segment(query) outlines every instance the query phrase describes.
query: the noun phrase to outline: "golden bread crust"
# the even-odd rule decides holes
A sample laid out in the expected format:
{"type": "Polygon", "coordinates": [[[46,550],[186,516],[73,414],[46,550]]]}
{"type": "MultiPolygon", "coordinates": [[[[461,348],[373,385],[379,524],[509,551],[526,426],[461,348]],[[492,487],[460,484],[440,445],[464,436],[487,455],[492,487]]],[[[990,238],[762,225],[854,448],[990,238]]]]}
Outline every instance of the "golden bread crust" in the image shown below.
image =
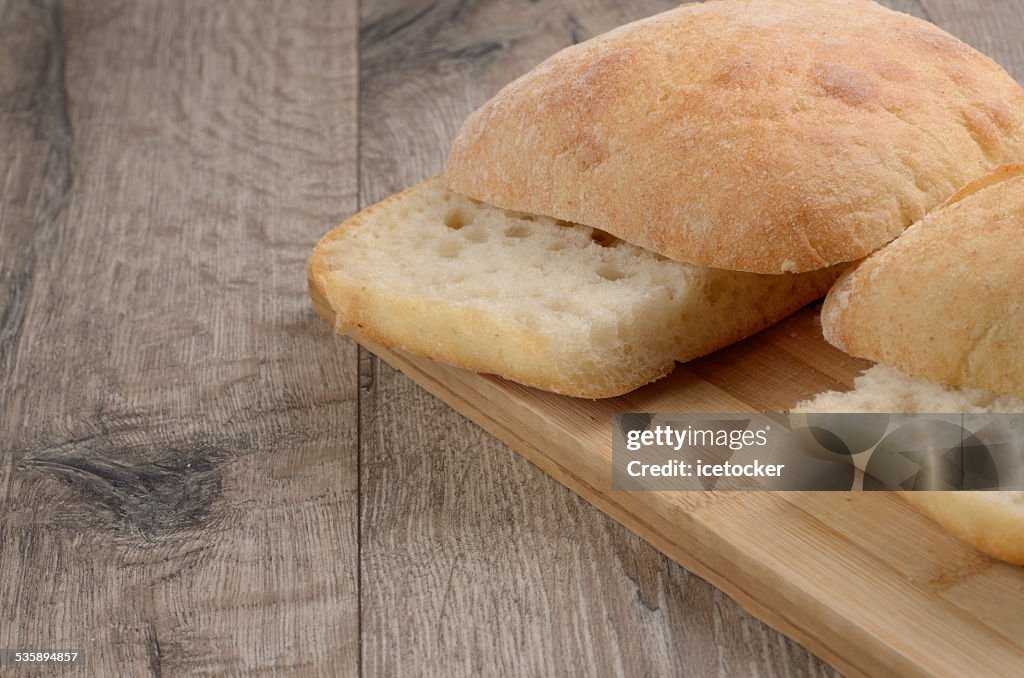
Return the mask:
{"type": "Polygon", "coordinates": [[[625,240],[674,259],[712,267],[767,273],[806,271],[861,258],[885,244],[970,181],[1000,165],[1024,161],[1024,90],[993,61],[931,24],[863,0],[718,0],[683,6],[615,30],[559,52],[507,87],[467,119],[454,143],[444,176],[450,189],[500,207],[543,214],[603,229],[625,240]]]}
{"type": "Polygon", "coordinates": [[[1018,499],[1020,492],[903,492],[901,497],[933,519],[954,536],[982,552],[995,558],[1024,566],[1024,503],[1018,499]]]}
{"type": "Polygon", "coordinates": [[[955,197],[910,228],[894,242],[846,272],[830,292],[823,307],[822,322],[825,338],[849,354],[898,368],[905,373],[955,387],[969,387],[1024,398],[1024,210],[1024,164],[1002,168],[962,189],[955,197]]]}

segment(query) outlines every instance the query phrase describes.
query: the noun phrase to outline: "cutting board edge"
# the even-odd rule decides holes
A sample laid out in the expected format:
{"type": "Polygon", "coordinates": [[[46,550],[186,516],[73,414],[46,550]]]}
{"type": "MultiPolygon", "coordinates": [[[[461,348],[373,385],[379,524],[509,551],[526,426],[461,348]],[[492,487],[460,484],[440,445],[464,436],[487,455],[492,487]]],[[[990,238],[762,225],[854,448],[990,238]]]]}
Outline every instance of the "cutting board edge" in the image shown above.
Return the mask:
{"type": "MultiPolygon", "coordinates": [[[[847,676],[869,676],[882,674],[900,676],[935,675],[912,660],[907,654],[864,629],[850,624],[833,610],[817,605],[833,615],[798,622],[760,601],[717,567],[675,543],[626,506],[603,495],[596,487],[569,471],[543,451],[473,405],[444,382],[460,372],[444,372],[453,369],[383,347],[347,329],[344,334],[490,433],[545,472],[677,563],[720,589],[758,619],[803,645],[847,676]],[[850,636],[857,636],[861,645],[852,645],[850,636]],[[439,372],[436,376],[429,373],[431,369],[439,372]]],[[[336,319],[330,305],[316,284],[310,279],[310,293],[316,313],[337,330],[336,319]]],[[[498,389],[498,379],[484,375],[470,375],[488,388],[498,389]]]]}
{"type": "MultiPolygon", "coordinates": [[[[932,675],[886,645],[879,643],[874,652],[853,651],[844,653],[834,649],[832,642],[770,608],[758,603],[755,597],[716,569],[661,535],[633,512],[618,503],[599,499],[601,493],[558,464],[536,447],[527,443],[488,417],[451,391],[438,388],[437,382],[418,370],[410,369],[410,364],[397,354],[361,337],[349,336],[389,365],[407,376],[423,388],[496,437],[547,474],[639,537],[676,563],[720,589],[756,618],[799,643],[841,672],[845,677],[865,677],[881,675],[903,676],[907,678],[932,675]],[[854,655],[857,659],[849,659],[847,654],[854,655]]],[[[846,632],[860,635],[857,629],[851,628],[846,632]]],[[[845,625],[840,617],[831,622],[845,625]]],[[[849,637],[837,632],[837,637],[849,637]]]]}

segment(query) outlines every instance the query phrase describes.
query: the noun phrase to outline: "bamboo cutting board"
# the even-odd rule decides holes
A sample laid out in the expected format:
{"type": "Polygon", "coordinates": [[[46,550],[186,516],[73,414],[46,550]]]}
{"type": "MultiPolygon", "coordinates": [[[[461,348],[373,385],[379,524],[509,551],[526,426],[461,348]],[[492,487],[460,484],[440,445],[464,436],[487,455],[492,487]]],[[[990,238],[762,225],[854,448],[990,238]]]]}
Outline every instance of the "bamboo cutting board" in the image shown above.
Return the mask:
{"type": "MultiPolygon", "coordinates": [[[[889,493],[749,493],[619,492],[611,490],[611,420],[614,412],[706,412],[785,411],[801,399],[827,389],[848,388],[865,363],[845,355],[822,341],[816,308],[809,308],[767,331],[709,357],[680,366],[670,377],[618,398],[592,402],[550,394],[486,375],[479,375],[382,347],[357,336],[360,343],[687,569],[715,584],[757,617],[790,636],[849,676],[1020,675],[1024,670],[1024,569],[988,559],[944,533],[940,528],[889,493]]],[[[333,313],[311,285],[314,308],[333,325],[333,313]]]]}

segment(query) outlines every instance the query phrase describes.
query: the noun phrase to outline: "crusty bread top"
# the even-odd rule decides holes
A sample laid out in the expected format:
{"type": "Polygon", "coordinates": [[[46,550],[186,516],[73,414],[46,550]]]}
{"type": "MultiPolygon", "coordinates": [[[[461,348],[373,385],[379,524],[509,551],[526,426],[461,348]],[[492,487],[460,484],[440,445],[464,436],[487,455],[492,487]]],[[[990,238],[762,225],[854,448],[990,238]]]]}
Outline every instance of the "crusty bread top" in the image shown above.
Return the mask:
{"type": "Polygon", "coordinates": [[[708,266],[767,273],[803,271],[859,259],[886,243],[965,184],[999,165],[1024,161],[1024,91],[997,64],[935,26],[865,0],[720,0],[684,6],[617,29],[562,51],[512,83],[467,119],[454,143],[444,177],[451,189],[497,206],[544,214],[596,227],[670,258],[708,266]]]}
{"type": "Polygon", "coordinates": [[[1024,398],[1024,164],[1002,168],[973,183],[907,231],[894,242],[845,273],[830,292],[821,313],[825,339],[850,354],[895,367],[911,375],[958,387],[971,387],[1024,398]]]}

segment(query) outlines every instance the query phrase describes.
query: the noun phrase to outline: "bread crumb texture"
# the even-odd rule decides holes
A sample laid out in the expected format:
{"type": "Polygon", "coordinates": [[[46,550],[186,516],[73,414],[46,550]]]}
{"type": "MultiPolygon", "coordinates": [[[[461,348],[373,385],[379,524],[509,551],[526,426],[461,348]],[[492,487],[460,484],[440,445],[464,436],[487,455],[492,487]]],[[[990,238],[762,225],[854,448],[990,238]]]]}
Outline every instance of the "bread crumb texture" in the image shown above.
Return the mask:
{"type": "MultiPolygon", "coordinates": [[[[873,413],[1024,413],[1024,400],[975,389],[956,389],[902,373],[891,367],[876,365],[855,380],[854,390],[847,392],[826,392],[797,405],[792,411],[799,413],[873,413]]],[[[931,517],[953,535],[982,552],[1002,560],[1024,565],[1024,491],[985,492],[964,492],[900,492],[901,497],[931,517]]]]}
{"type": "Polygon", "coordinates": [[[1024,161],[1024,90],[996,63],[932,24],[864,0],[721,0],[681,6],[562,50],[510,85],[467,119],[453,145],[444,178],[451,189],[488,203],[591,225],[670,258],[709,266],[766,273],[805,271],[861,258],[888,242],[967,183],[1000,165],[1024,161]]]}
{"type": "Polygon", "coordinates": [[[704,268],[664,258],[595,229],[536,215],[496,208],[451,192],[436,177],[365,210],[330,233],[318,244],[310,263],[310,278],[333,308],[339,331],[351,330],[377,342],[479,372],[497,374],[528,385],[570,395],[595,398],[621,394],[670,372],[676,361],[696,358],[762,329],[824,294],[840,271],[833,269],[797,275],[762,275],[704,268]]]}
{"type": "Polygon", "coordinates": [[[850,354],[898,368],[906,373],[955,387],[967,387],[1024,397],[1024,210],[1024,165],[1003,167],[960,190],[955,197],[910,228],[894,242],[847,271],[831,291],[822,310],[824,338],[850,354]]]}
{"type": "Polygon", "coordinates": [[[892,367],[876,364],[855,380],[854,389],[848,392],[829,391],[798,404],[792,411],[803,413],[977,413],[1024,413],[1024,401],[1012,396],[998,394],[978,389],[957,389],[924,379],[910,376],[892,367]]]}

